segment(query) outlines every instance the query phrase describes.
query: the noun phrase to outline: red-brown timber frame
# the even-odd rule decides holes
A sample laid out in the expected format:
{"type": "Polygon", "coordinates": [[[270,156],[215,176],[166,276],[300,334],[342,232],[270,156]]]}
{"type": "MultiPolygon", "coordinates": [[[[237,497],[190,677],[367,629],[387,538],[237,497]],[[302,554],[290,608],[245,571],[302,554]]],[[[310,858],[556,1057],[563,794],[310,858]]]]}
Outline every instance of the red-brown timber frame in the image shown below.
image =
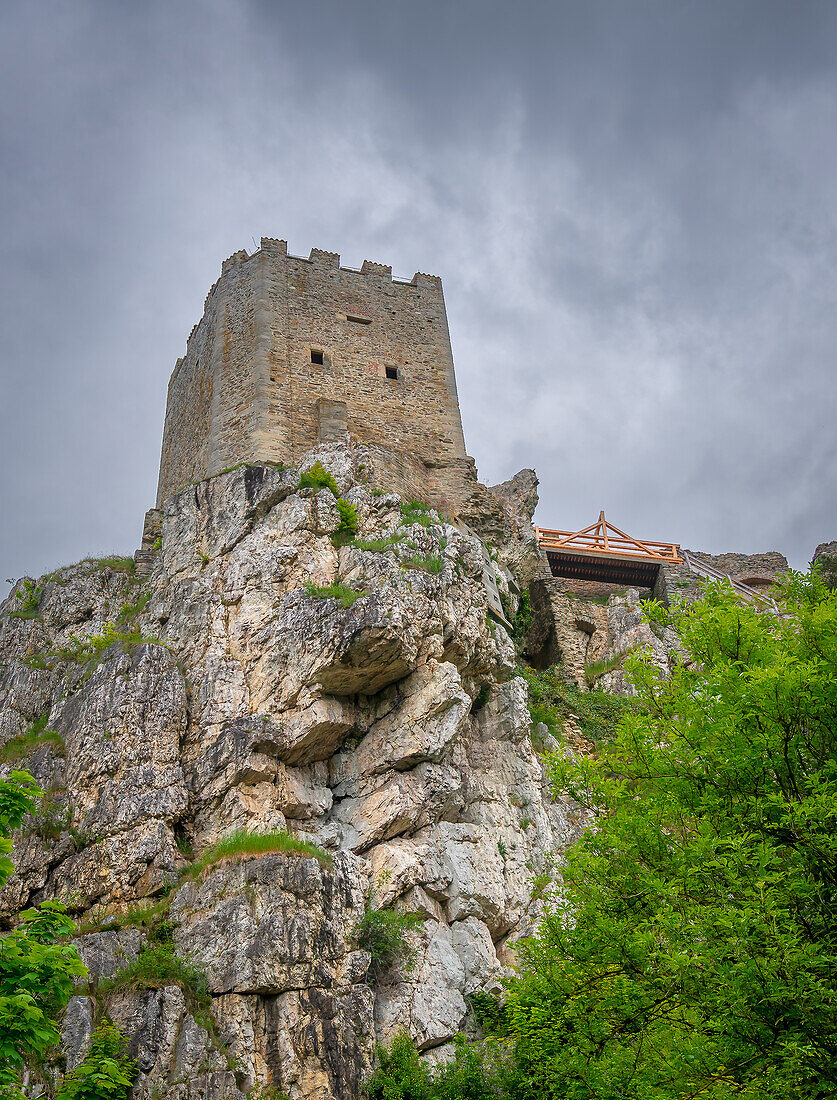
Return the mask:
{"type": "Polygon", "coordinates": [[[560,531],[534,527],[542,550],[574,554],[579,553],[617,558],[643,559],[655,562],[678,563],[682,561],[679,544],[635,539],[606,521],[604,511],[601,511],[597,522],[577,532],[560,531]]]}

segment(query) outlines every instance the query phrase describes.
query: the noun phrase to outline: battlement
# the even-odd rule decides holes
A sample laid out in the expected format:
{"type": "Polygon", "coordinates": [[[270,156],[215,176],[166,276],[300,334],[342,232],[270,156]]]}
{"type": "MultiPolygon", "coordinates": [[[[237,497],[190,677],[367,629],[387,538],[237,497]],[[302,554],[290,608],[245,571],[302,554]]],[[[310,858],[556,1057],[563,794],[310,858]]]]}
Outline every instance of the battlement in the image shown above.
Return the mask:
{"type": "Polygon", "coordinates": [[[292,463],[320,440],[350,439],[406,455],[420,473],[411,476],[411,484],[426,483],[428,500],[443,484],[445,497],[464,498],[474,467],[465,452],[441,278],[417,271],[410,280],[392,278],[392,266],[365,259],[360,269],[342,266],[339,253],[313,247],[307,257],[291,254],[284,239],[262,238],[260,248],[251,253],[241,248],[222,262],[220,275],[206,297],[203,316],[190,334],[185,355],[177,361],[170,381],[158,494],[158,504],[185,484],[239,462],[263,459],[292,463]]]}

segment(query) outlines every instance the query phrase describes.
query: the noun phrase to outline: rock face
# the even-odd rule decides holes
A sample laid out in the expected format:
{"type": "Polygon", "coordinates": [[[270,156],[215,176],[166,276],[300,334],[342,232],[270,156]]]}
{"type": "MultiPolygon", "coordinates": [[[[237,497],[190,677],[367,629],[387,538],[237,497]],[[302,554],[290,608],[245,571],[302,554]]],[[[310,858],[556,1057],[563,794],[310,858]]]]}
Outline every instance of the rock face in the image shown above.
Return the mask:
{"type": "MultiPolygon", "coordinates": [[[[577,806],[549,797],[542,760],[532,748],[525,682],[515,674],[515,649],[505,629],[488,615],[485,551],[478,538],[432,513],[416,513],[364,483],[363,448],[331,443],[308,453],[300,468],[321,462],[358,515],[355,544],[333,545],[342,517],[330,489],[299,488],[299,471],[247,465],[189,487],[169,500],[159,516],[160,537],[143,549],[144,582],[107,564],[85,563],[36,582],[37,609],[19,618],[13,596],[0,607],[0,741],[16,738],[40,718],[46,724],[24,763],[49,793],[48,806],[16,836],[14,875],[0,897],[7,922],[24,906],[56,897],[99,929],[77,941],[92,976],[110,980],[152,945],[162,926],[135,920],[137,907],[157,906],[178,958],[204,975],[211,1008],[197,1002],[187,983],[161,980],[155,988],[102,987],[108,1013],[127,1035],[139,1066],[135,1097],[237,1097],[266,1084],[296,1100],[353,1100],[372,1065],[376,1042],[407,1028],[428,1057],[439,1057],[469,1019],[468,995],[496,988],[518,937],[532,928],[531,878],[578,836],[587,821],[577,806]],[[415,963],[373,972],[357,928],[369,905],[419,914],[412,933],[415,963]],[[235,831],[287,830],[325,851],[318,859],[299,851],[247,855],[213,862],[198,875],[183,876],[189,861],[235,831]]],[[[504,598],[515,602],[504,565],[524,584],[539,566],[528,516],[536,498],[534,477],[523,474],[476,501],[474,516],[494,531],[498,549],[495,582],[504,598]],[[502,543],[504,513],[512,537],[502,543]]],[[[67,1065],[76,1065],[87,1051],[94,1015],[91,997],[77,996],[64,1020],[67,1065]]]]}

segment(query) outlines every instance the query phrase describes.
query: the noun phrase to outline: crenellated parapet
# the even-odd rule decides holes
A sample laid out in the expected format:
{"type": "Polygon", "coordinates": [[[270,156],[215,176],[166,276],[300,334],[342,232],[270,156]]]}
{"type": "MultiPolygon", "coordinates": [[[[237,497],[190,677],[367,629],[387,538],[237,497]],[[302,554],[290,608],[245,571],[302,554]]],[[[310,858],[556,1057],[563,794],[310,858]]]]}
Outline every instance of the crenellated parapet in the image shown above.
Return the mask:
{"type": "Polygon", "coordinates": [[[184,485],[241,462],[260,460],[292,463],[320,439],[338,434],[404,455],[423,472],[427,497],[444,498],[450,507],[467,498],[474,485],[473,465],[465,450],[441,278],[417,271],[410,280],[393,279],[392,266],[365,259],[360,269],[342,266],[339,253],[313,247],[307,257],[290,254],[285,239],[263,238],[257,251],[238,250],[222,262],[220,276],[206,297],[203,317],[190,333],[185,355],[177,362],[170,381],[158,492],[158,505],[184,485]]]}

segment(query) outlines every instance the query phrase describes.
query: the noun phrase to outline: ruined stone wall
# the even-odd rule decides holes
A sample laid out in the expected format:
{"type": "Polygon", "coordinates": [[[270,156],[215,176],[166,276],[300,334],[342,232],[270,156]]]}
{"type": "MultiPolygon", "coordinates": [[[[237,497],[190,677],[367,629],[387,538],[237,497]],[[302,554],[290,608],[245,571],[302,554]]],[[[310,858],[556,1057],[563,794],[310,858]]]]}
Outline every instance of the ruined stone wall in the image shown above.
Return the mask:
{"type": "Polygon", "coordinates": [[[393,280],[390,267],[365,261],[360,271],[340,267],[339,255],[312,248],[309,258],[288,256],[285,241],[262,238],[262,248],[252,256],[240,251],[224,263],[221,277],[208,296],[204,317],[191,336],[186,356],[177,364],[170,385],[157,505],[182,486],[240,462],[261,459],[292,463],[319,441],[338,442],[348,437],[411,457],[424,472],[415,481],[426,497],[449,500],[452,510],[476,488],[475,470],[465,451],[441,279],[417,273],[409,283],[393,280]]]}

